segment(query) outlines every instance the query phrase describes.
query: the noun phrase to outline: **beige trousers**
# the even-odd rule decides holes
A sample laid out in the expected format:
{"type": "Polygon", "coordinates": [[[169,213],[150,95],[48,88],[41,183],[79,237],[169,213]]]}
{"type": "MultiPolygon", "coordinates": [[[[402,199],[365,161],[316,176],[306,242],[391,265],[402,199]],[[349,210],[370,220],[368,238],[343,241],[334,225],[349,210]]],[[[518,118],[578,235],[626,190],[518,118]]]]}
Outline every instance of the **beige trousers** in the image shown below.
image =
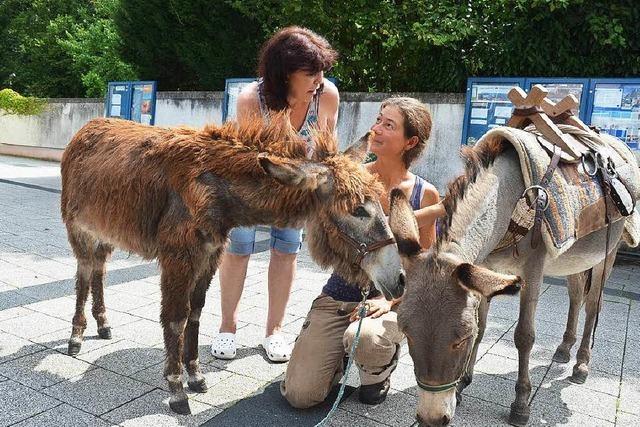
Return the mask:
{"type": "MultiPolygon", "coordinates": [[[[281,392],[291,405],[297,408],[307,408],[323,402],[333,386],[339,382],[343,372],[343,358],[349,350],[356,333],[358,322],[349,322],[349,316],[358,303],[337,301],[327,295],[321,295],[313,303],[294,346],[284,379],[281,385],[281,392]]],[[[359,369],[361,384],[366,385],[383,382],[395,368],[397,361],[394,357],[398,346],[405,336],[398,330],[396,313],[392,311],[375,319],[368,317],[362,323],[359,342],[355,356],[355,362],[359,369]]]]}

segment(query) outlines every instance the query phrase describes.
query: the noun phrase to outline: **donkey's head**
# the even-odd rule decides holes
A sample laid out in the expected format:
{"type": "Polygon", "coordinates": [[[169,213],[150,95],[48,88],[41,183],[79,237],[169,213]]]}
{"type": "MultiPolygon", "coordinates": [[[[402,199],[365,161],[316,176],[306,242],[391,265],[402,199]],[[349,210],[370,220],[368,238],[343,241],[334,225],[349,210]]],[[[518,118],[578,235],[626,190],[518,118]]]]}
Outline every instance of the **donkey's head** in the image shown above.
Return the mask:
{"type": "Polygon", "coordinates": [[[397,241],[407,274],[407,288],[398,312],[399,327],[407,337],[410,354],[413,360],[415,377],[420,389],[417,413],[417,418],[422,425],[438,426],[447,425],[454,416],[456,405],[456,387],[465,374],[471,359],[475,340],[478,334],[478,309],[482,297],[489,298],[497,294],[518,292],[519,277],[495,273],[487,269],[463,262],[452,254],[439,254],[432,251],[422,252],[418,243],[418,230],[412,209],[401,191],[393,189],[391,199],[390,224],[397,241]]]}
{"type": "MultiPolygon", "coordinates": [[[[277,159],[267,155],[261,155],[258,160],[265,171],[282,184],[312,193],[311,204],[314,210],[307,218],[307,230],[309,249],[314,260],[324,267],[331,267],[349,282],[358,284],[361,288],[366,288],[373,284],[387,299],[396,298],[403,294],[405,278],[397,248],[379,201],[382,190],[381,185],[361,164],[366,151],[367,141],[363,138],[343,154],[319,145],[312,161],[277,159]]],[[[331,137],[319,135],[319,140],[331,140],[331,137]]]]}

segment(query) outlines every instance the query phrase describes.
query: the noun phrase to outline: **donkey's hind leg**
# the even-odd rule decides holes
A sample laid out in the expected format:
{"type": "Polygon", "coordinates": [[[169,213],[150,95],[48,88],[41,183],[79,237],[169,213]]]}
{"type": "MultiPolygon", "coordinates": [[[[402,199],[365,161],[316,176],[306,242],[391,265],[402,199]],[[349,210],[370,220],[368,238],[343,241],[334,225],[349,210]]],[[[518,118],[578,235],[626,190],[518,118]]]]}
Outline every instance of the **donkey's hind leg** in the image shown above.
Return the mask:
{"type": "Polygon", "coordinates": [[[560,363],[568,363],[571,357],[570,353],[572,348],[576,341],[577,328],[580,310],[585,292],[585,286],[590,279],[591,275],[589,271],[585,271],[577,274],[571,275],[567,277],[567,285],[570,298],[570,303],[566,327],[563,337],[563,341],[557,348],[553,357],[553,361],[560,363]]]}
{"type": "Polygon", "coordinates": [[[608,277],[612,270],[617,250],[614,249],[609,255],[606,260],[607,270],[603,276],[603,271],[605,264],[605,260],[593,268],[591,288],[588,295],[586,296],[585,305],[586,316],[582,339],[577,354],[572,376],[569,381],[580,384],[585,382],[589,372],[589,366],[591,355],[591,338],[594,328],[596,317],[600,310],[602,301],[601,297],[601,293],[608,277]]]}
{"type": "Polygon", "coordinates": [[[108,324],[104,302],[104,278],[106,270],[105,265],[113,249],[111,245],[100,243],[96,248],[90,281],[92,300],[92,314],[97,323],[97,329],[99,337],[103,339],[111,339],[111,329],[108,324]]]}
{"type": "MultiPolygon", "coordinates": [[[[77,260],[76,287],[76,307],[74,316],[72,322],[72,333],[68,343],[68,354],[73,356],[79,353],[87,323],[84,312],[84,308],[94,280],[94,267],[101,264],[96,260],[101,258],[98,249],[102,244],[89,234],[79,229],[72,224],[68,224],[68,238],[77,260]]],[[[102,277],[104,266],[104,260],[100,267],[100,278],[102,277]]]]}

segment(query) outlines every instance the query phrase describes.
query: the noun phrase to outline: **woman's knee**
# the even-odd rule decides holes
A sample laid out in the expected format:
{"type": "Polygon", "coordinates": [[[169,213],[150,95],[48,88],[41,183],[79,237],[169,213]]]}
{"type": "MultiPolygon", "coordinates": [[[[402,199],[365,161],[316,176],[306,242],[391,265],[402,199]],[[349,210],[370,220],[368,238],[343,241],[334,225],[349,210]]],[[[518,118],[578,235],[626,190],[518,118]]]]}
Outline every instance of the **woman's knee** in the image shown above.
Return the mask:
{"type": "Polygon", "coordinates": [[[322,384],[318,384],[304,379],[301,381],[293,381],[289,380],[286,380],[281,383],[281,393],[283,396],[292,407],[299,409],[304,409],[312,407],[323,402],[328,394],[330,387],[322,384]]]}

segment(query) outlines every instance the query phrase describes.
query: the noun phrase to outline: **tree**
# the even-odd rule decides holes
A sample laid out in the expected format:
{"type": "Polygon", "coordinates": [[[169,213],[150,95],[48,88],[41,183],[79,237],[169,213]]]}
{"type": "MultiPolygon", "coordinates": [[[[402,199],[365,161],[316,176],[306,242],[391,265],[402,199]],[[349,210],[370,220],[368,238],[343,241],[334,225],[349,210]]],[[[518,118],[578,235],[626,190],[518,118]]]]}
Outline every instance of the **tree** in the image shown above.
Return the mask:
{"type": "Polygon", "coordinates": [[[121,6],[115,16],[116,27],[122,40],[122,57],[139,68],[141,79],[158,80],[159,90],[219,90],[224,87],[224,79],[233,76],[251,76],[255,74],[256,57],[259,46],[264,38],[257,23],[250,17],[243,16],[224,1],[196,0],[121,0],[121,6]]]}
{"type": "Polygon", "coordinates": [[[135,78],[135,70],[119,58],[120,41],[114,29],[111,16],[119,5],[119,0],[3,0],[0,4],[0,44],[3,48],[0,52],[0,84],[26,94],[47,97],[101,96],[106,89],[106,81],[135,78]]]}

